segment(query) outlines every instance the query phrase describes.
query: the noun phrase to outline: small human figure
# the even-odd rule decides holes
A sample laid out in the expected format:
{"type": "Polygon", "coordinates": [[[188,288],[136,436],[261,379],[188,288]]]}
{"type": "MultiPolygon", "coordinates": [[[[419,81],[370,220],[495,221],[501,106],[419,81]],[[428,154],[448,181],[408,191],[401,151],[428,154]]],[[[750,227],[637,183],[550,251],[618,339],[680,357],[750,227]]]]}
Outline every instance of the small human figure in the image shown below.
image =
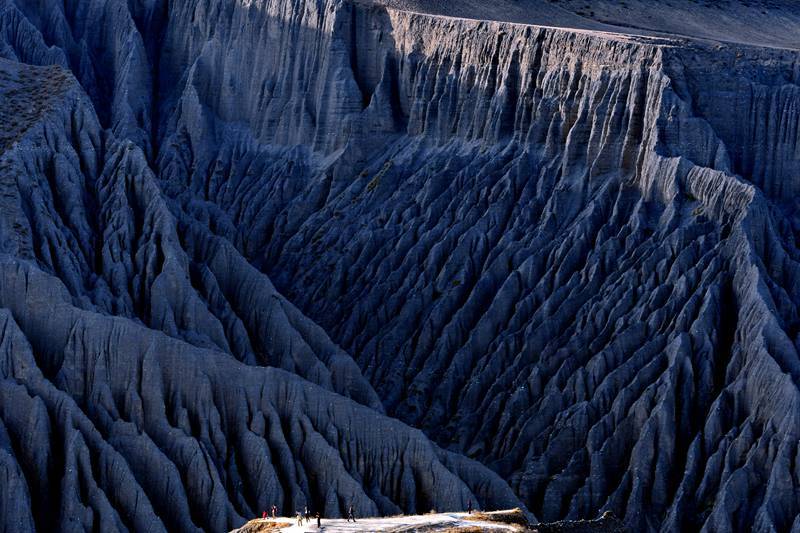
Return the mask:
{"type": "Polygon", "coordinates": [[[267,516],[267,512],[265,511],[264,511],[262,513],[262,521],[264,518],[265,520],[267,516]]]}
{"type": "Polygon", "coordinates": [[[278,506],[274,505],[272,507],[272,518],[276,518],[277,512],[277,507],[278,506]]]}
{"type": "Polygon", "coordinates": [[[319,530],[321,527],[321,516],[319,512],[318,513],[317,511],[315,516],[317,521],[317,526],[319,530]]]}
{"type": "Polygon", "coordinates": [[[296,516],[297,525],[300,526],[302,526],[302,515],[300,511],[297,511],[296,516]]]}
{"type": "Polygon", "coordinates": [[[304,509],[304,517],[306,521],[306,523],[310,523],[310,513],[307,506],[305,506],[304,509]]]}
{"type": "Polygon", "coordinates": [[[472,514],[473,509],[471,500],[468,500],[467,509],[468,514],[472,514]]]}
{"type": "Polygon", "coordinates": [[[348,514],[347,519],[348,523],[351,519],[355,523],[356,521],[354,510],[354,506],[350,503],[348,510],[348,514]]]}

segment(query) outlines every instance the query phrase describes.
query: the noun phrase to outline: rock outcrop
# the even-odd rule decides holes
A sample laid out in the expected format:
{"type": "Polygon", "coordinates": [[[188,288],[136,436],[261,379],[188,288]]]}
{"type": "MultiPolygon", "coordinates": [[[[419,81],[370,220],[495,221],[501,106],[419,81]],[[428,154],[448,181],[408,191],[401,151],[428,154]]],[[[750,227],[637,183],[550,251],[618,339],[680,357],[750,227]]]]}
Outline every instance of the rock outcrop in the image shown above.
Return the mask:
{"type": "Polygon", "coordinates": [[[628,35],[430,16],[373,3],[330,0],[92,0],[81,2],[0,0],[0,112],[7,120],[0,158],[0,222],[5,396],[0,406],[4,475],[0,504],[6,524],[21,529],[230,528],[268,504],[319,506],[335,516],[352,500],[362,514],[454,509],[473,497],[489,508],[523,504],[541,520],[578,520],[612,510],[631,530],[785,531],[800,525],[798,306],[797,192],[800,155],[800,72],[797,51],[663,36],[628,35]]]}

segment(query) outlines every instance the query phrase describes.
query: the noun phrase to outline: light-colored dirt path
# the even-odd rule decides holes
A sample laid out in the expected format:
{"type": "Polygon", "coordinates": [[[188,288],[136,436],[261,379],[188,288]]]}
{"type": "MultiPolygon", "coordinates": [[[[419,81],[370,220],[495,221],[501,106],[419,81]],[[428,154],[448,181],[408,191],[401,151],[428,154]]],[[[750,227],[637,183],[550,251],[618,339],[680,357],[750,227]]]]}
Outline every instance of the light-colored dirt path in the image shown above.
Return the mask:
{"type": "Polygon", "coordinates": [[[246,525],[247,529],[239,530],[255,533],[261,531],[279,531],[283,533],[360,533],[375,532],[408,533],[421,530],[428,531],[470,529],[479,528],[484,531],[508,532],[519,531],[510,525],[495,522],[470,520],[467,513],[440,513],[434,514],[359,519],[355,522],[349,522],[345,519],[322,519],[322,527],[318,528],[314,518],[309,525],[305,523],[301,526],[296,525],[296,520],[292,518],[280,517],[274,520],[270,519],[263,520],[259,519],[251,521],[246,525]],[[276,522],[281,523],[291,522],[293,526],[274,529],[269,527],[276,522]]]}

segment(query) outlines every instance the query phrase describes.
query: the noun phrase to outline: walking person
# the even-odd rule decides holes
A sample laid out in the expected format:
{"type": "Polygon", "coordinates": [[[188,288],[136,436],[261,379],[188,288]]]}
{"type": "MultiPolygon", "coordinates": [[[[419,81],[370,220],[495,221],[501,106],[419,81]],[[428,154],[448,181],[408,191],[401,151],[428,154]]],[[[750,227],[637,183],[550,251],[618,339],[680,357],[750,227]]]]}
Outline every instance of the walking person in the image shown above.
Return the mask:
{"type": "Polygon", "coordinates": [[[348,513],[347,520],[348,522],[352,520],[354,522],[356,522],[354,507],[351,503],[348,509],[348,513]]]}
{"type": "Polygon", "coordinates": [[[316,515],[315,515],[317,523],[317,528],[320,529],[321,529],[321,517],[320,512],[316,512],[316,515]]]}
{"type": "Polygon", "coordinates": [[[272,506],[271,510],[272,514],[272,518],[275,519],[277,514],[277,506],[273,505],[272,506]]]}
{"type": "Polygon", "coordinates": [[[472,499],[468,500],[467,509],[468,514],[472,514],[473,509],[471,500],[472,499]]]}
{"type": "Polygon", "coordinates": [[[302,526],[302,515],[300,511],[298,511],[297,510],[296,515],[297,526],[302,526]]]}
{"type": "Polygon", "coordinates": [[[307,506],[305,506],[304,509],[304,516],[306,523],[310,523],[310,513],[307,506]]]}

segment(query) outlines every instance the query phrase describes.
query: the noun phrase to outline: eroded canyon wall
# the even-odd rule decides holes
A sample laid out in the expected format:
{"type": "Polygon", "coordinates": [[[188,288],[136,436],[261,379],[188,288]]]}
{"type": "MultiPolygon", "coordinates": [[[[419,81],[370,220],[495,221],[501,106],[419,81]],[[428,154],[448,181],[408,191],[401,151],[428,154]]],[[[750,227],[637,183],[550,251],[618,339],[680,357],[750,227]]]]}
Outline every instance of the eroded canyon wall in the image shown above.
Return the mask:
{"type": "MultiPolygon", "coordinates": [[[[15,395],[42,396],[31,382],[70,408],[120,466],[121,478],[100,477],[97,465],[57,497],[52,482],[81,451],[61,452],[67,430],[53,430],[33,448],[52,455],[45,470],[19,450],[44,422],[22,427],[6,413],[9,486],[28,487],[29,500],[49,511],[76,504],[91,510],[75,529],[100,523],[138,529],[122,502],[100,503],[90,496],[124,483],[152,505],[143,520],[173,528],[225,529],[277,498],[288,513],[303,500],[334,514],[354,500],[363,514],[455,508],[473,495],[485,506],[523,504],[540,519],[582,518],[613,509],[633,530],[788,530],[798,522],[798,272],[794,207],[798,154],[797,52],[667,38],[649,38],[427,16],[363,3],[286,0],[215,0],[36,2],[1,1],[4,104],[28,112],[31,90],[63,77],[37,99],[37,113],[20,118],[2,156],[4,269],[1,305],[8,310],[8,367],[41,368],[15,395]],[[165,504],[158,491],[166,485],[183,487],[182,501],[165,504]],[[127,377],[147,372],[161,378],[130,390],[127,377]],[[190,509],[188,522],[164,522],[177,507],[190,509]],[[201,482],[192,456],[206,458],[201,482]],[[46,72],[20,63],[61,65],[46,72]],[[62,301],[56,314],[41,302],[62,301]]],[[[27,499],[1,498],[27,524],[27,499]]]]}

